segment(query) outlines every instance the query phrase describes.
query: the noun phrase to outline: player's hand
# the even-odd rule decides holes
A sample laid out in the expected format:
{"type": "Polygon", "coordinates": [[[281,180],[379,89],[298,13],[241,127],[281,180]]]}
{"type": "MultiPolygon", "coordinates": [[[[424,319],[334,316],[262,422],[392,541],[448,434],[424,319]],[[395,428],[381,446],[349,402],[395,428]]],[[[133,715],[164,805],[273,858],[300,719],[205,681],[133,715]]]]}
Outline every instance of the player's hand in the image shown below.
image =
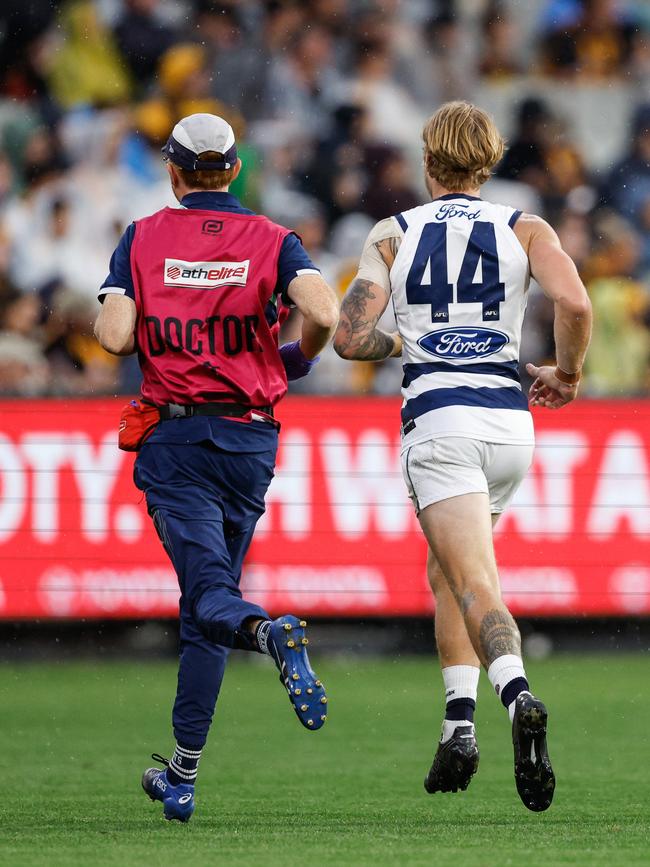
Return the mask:
{"type": "Polygon", "coordinates": [[[299,340],[285,344],[278,349],[283,363],[288,380],[292,381],[308,375],[312,368],[319,360],[320,356],[310,359],[303,354],[299,340]]]}
{"type": "Polygon", "coordinates": [[[560,408],[574,400],[577,395],[579,383],[567,384],[558,379],[556,375],[557,368],[550,366],[537,367],[529,362],[525,369],[534,380],[529,391],[529,398],[531,405],[554,409],[560,408]]]}

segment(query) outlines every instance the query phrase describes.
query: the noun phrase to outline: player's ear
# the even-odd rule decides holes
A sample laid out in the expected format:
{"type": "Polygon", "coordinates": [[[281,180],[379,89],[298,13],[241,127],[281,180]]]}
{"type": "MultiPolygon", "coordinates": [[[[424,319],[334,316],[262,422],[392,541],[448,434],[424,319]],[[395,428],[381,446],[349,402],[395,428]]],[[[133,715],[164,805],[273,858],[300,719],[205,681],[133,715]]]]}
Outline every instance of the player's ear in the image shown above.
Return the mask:
{"type": "Polygon", "coordinates": [[[179,174],[175,167],[171,162],[166,162],[166,168],[170,178],[172,189],[175,190],[178,186],[180,179],[179,174]]]}
{"type": "Polygon", "coordinates": [[[230,182],[234,181],[240,173],[242,166],[242,161],[238,158],[233,168],[233,174],[230,182]]]}

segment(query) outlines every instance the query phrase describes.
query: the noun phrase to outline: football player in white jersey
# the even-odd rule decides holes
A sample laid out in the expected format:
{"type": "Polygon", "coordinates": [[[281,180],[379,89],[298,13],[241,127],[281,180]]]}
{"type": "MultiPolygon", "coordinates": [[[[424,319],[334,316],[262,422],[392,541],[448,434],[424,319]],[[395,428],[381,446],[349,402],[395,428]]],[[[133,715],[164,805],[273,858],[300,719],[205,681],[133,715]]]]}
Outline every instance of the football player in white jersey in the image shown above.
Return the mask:
{"type": "Polygon", "coordinates": [[[522,661],[519,631],[501,596],[492,537],[493,524],[510,501],[532,462],[534,441],[532,418],[518,378],[519,345],[531,274],[554,304],[556,366],[526,366],[534,380],[529,393],[530,404],[555,410],[575,399],[591,332],[591,304],[572,260],[562,249],[555,231],[541,218],[481,200],[480,188],[504,153],[504,142],[490,116],[468,102],[445,103],[428,121],[423,131],[425,180],[432,202],[379,222],[367,238],[357,275],[344,297],[334,347],[346,359],[378,360],[403,356],[402,465],[405,481],[429,546],[428,575],[436,600],[436,636],[447,700],[441,739],[425,784],[427,792],[465,790],[479,762],[473,720],[481,664],[511,718],[517,790],[525,806],[534,811],[546,810],[552,802],[555,779],[546,747],[547,709],[531,692],[522,661]],[[376,327],[391,297],[399,331],[389,334],[376,327]]]}

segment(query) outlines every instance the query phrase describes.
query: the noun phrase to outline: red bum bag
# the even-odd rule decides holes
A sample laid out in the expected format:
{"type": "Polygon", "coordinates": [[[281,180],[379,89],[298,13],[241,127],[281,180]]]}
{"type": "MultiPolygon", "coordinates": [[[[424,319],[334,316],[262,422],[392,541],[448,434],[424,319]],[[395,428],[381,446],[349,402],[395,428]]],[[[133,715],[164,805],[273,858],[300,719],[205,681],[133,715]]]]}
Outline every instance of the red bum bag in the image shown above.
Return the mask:
{"type": "Polygon", "coordinates": [[[160,415],[158,407],[146,403],[139,399],[134,399],[124,406],[121,413],[118,435],[118,444],[119,448],[126,451],[135,452],[139,451],[142,446],[153,432],[160,421],[160,415]]]}

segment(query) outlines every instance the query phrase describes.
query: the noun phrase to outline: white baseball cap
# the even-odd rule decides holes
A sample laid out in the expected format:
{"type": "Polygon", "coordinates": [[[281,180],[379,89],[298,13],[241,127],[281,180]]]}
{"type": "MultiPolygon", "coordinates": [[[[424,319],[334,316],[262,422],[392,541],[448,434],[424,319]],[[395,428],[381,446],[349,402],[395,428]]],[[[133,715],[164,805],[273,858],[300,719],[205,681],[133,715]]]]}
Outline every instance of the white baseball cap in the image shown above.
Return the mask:
{"type": "Polygon", "coordinates": [[[189,171],[204,170],[227,170],[237,162],[237,153],[234,133],[232,127],[222,118],[216,115],[205,113],[197,113],[184,118],[175,125],[166,144],[162,149],[164,158],[179,167],[189,171]],[[199,161],[197,156],[208,151],[213,151],[224,155],[223,161],[199,161]]]}

